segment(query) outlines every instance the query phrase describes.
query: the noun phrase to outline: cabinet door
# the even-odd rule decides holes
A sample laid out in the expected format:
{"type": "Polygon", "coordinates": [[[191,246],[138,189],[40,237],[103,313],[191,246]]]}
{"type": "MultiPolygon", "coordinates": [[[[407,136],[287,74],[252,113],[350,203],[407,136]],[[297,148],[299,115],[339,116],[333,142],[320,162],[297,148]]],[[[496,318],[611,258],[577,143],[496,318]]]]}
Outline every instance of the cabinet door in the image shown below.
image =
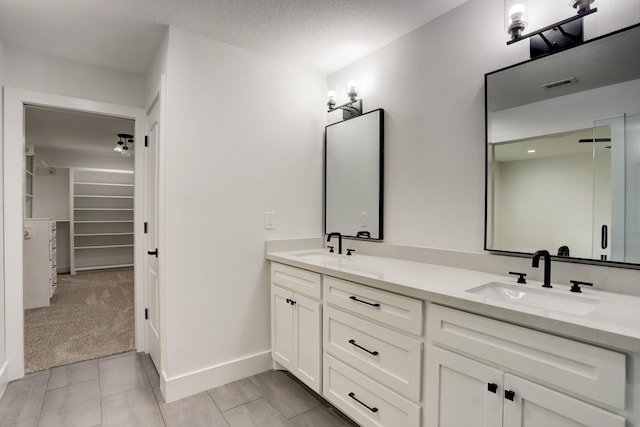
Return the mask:
{"type": "Polygon", "coordinates": [[[502,384],[503,373],[486,365],[436,347],[429,346],[426,353],[426,380],[424,425],[431,427],[498,427],[502,426],[503,389],[502,384]]]}
{"type": "Polygon", "coordinates": [[[625,427],[625,422],[624,418],[568,396],[531,382],[510,374],[505,374],[504,390],[513,391],[513,400],[504,399],[504,427],[625,427]]]}
{"type": "Polygon", "coordinates": [[[322,352],[321,343],[321,322],[322,316],[321,303],[297,294],[293,294],[295,315],[294,330],[295,359],[297,363],[293,373],[302,381],[316,392],[321,393],[321,380],[322,376],[321,365],[321,356],[322,352]]]}
{"type": "Polygon", "coordinates": [[[293,293],[273,285],[271,288],[271,315],[272,355],[273,359],[285,367],[290,370],[294,367],[294,311],[290,302],[293,298],[293,293]]]}

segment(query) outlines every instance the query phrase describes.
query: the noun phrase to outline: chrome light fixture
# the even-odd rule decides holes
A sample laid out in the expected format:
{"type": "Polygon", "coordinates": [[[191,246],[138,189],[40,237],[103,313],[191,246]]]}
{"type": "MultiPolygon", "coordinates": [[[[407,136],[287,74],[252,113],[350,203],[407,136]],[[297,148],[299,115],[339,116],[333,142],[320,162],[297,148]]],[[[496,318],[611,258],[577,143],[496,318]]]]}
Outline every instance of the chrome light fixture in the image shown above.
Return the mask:
{"type": "Polygon", "coordinates": [[[127,144],[131,144],[134,142],[133,135],[122,133],[117,134],[119,139],[116,144],[113,150],[120,153],[122,155],[127,157],[131,155],[130,154],[129,148],[127,144]]]}
{"type": "Polygon", "coordinates": [[[597,8],[591,8],[592,3],[596,0],[570,0],[569,5],[578,11],[576,15],[527,34],[521,34],[527,24],[527,0],[505,0],[506,22],[506,29],[511,38],[506,44],[509,45],[526,39],[530,39],[530,57],[535,58],[544,55],[549,54],[575,46],[584,42],[583,25],[582,18],[593,13],[597,12],[597,8]]]}
{"type": "Polygon", "coordinates": [[[347,94],[349,101],[336,107],[336,93],[333,89],[328,92],[328,99],[327,103],[328,109],[328,113],[339,109],[343,111],[343,121],[358,116],[362,114],[362,100],[357,98],[358,96],[357,82],[353,80],[347,84],[347,94]]]}

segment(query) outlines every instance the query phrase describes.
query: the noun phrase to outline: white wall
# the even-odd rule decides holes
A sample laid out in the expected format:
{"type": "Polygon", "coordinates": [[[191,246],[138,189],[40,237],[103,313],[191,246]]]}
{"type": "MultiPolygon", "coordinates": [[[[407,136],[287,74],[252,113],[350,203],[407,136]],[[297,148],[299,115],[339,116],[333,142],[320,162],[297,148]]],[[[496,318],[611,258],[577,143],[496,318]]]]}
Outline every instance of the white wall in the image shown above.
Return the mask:
{"type": "MultiPolygon", "coordinates": [[[[481,251],[483,247],[485,178],[484,173],[484,73],[528,59],[528,43],[522,42],[506,47],[508,37],[504,30],[504,0],[471,0],[449,13],[328,77],[329,88],[342,93],[348,80],[358,80],[366,111],[381,107],[385,109],[385,242],[456,250],[481,251]]],[[[599,12],[585,19],[585,33],[590,38],[640,21],[640,1],[626,0],[599,5],[599,12]]],[[[536,29],[572,15],[574,11],[564,2],[553,0],[532,1],[531,30],[536,29]]]]}
{"type": "MultiPolygon", "coordinates": [[[[323,128],[326,87],[325,78],[248,51],[171,27],[169,39],[164,147],[161,154],[165,157],[163,222],[164,242],[160,242],[161,263],[165,263],[166,374],[170,383],[179,377],[258,354],[267,355],[270,350],[269,273],[264,257],[264,240],[270,238],[317,236],[322,230],[322,196],[323,128]],[[276,230],[265,231],[265,211],[277,212],[276,230]]],[[[208,384],[198,384],[202,391],[208,384]]],[[[169,391],[169,400],[176,397],[169,391]]],[[[247,374],[238,371],[239,378],[247,374]]]]}
{"type": "MultiPolygon", "coordinates": [[[[8,380],[8,372],[6,368],[7,359],[6,355],[5,324],[5,308],[4,269],[4,245],[0,245],[0,398],[5,391],[8,380]]],[[[4,242],[4,223],[3,219],[4,213],[4,209],[3,204],[4,198],[2,194],[4,174],[3,166],[3,153],[0,149],[0,197],[0,226],[0,242],[4,242]]],[[[0,89],[4,83],[4,43],[0,40],[0,89]]],[[[3,145],[3,120],[4,116],[3,109],[4,104],[3,99],[3,91],[0,91],[0,145],[3,145]]]]}
{"type": "Polygon", "coordinates": [[[7,44],[5,50],[5,85],[20,88],[40,91],[48,93],[102,101],[122,105],[143,107],[145,82],[144,76],[63,59],[28,50],[7,44]]]}

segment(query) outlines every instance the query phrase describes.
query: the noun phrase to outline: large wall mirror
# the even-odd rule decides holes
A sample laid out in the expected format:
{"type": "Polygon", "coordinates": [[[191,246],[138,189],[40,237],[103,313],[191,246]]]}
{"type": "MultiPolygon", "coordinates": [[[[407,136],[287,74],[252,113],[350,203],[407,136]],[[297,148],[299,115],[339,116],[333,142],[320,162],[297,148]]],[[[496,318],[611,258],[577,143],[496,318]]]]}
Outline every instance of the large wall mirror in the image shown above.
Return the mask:
{"type": "Polygon", "coordinates": [[[345,236],[379,240],[383,239],[382,205],[384,111],[378,109],[365,114],[327,126],[325,132],[325,233],[340,232],[345,236]]]}
{"type": "Polygon", "coordinates": [[[588,42],[571,49],[490,73],[485,76],[487,133],[487,166],[485,250],[529,254],[541,249],[568,261],[625,265],[640,264],[640,53],[640,26],[631,27],[588,42]]]}

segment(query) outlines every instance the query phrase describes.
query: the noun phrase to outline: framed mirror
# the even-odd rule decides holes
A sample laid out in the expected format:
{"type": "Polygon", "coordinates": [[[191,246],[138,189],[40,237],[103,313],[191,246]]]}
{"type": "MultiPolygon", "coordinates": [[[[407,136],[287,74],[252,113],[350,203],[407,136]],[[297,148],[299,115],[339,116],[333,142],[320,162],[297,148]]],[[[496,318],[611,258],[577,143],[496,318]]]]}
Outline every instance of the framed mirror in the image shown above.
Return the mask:
{"type": "Polygon", "coordinates": [[[540,249],[546,249],[560,259],[586,263],[631,265],[640,263],[640,54],[640,25],[635,25],[564,51],[518,64],[485,75],[486,115],[486,177],[485,250],[529,255],[540,249]]]}
{"type": "Polygon", "coordinates": [[[378,109],[325,127],[324,192],[325,220],[324,233],[339,232],[344,236],[376,240],[382,240],[383,236],[382,206],[383,195],[384,109],[378,109]]]}

